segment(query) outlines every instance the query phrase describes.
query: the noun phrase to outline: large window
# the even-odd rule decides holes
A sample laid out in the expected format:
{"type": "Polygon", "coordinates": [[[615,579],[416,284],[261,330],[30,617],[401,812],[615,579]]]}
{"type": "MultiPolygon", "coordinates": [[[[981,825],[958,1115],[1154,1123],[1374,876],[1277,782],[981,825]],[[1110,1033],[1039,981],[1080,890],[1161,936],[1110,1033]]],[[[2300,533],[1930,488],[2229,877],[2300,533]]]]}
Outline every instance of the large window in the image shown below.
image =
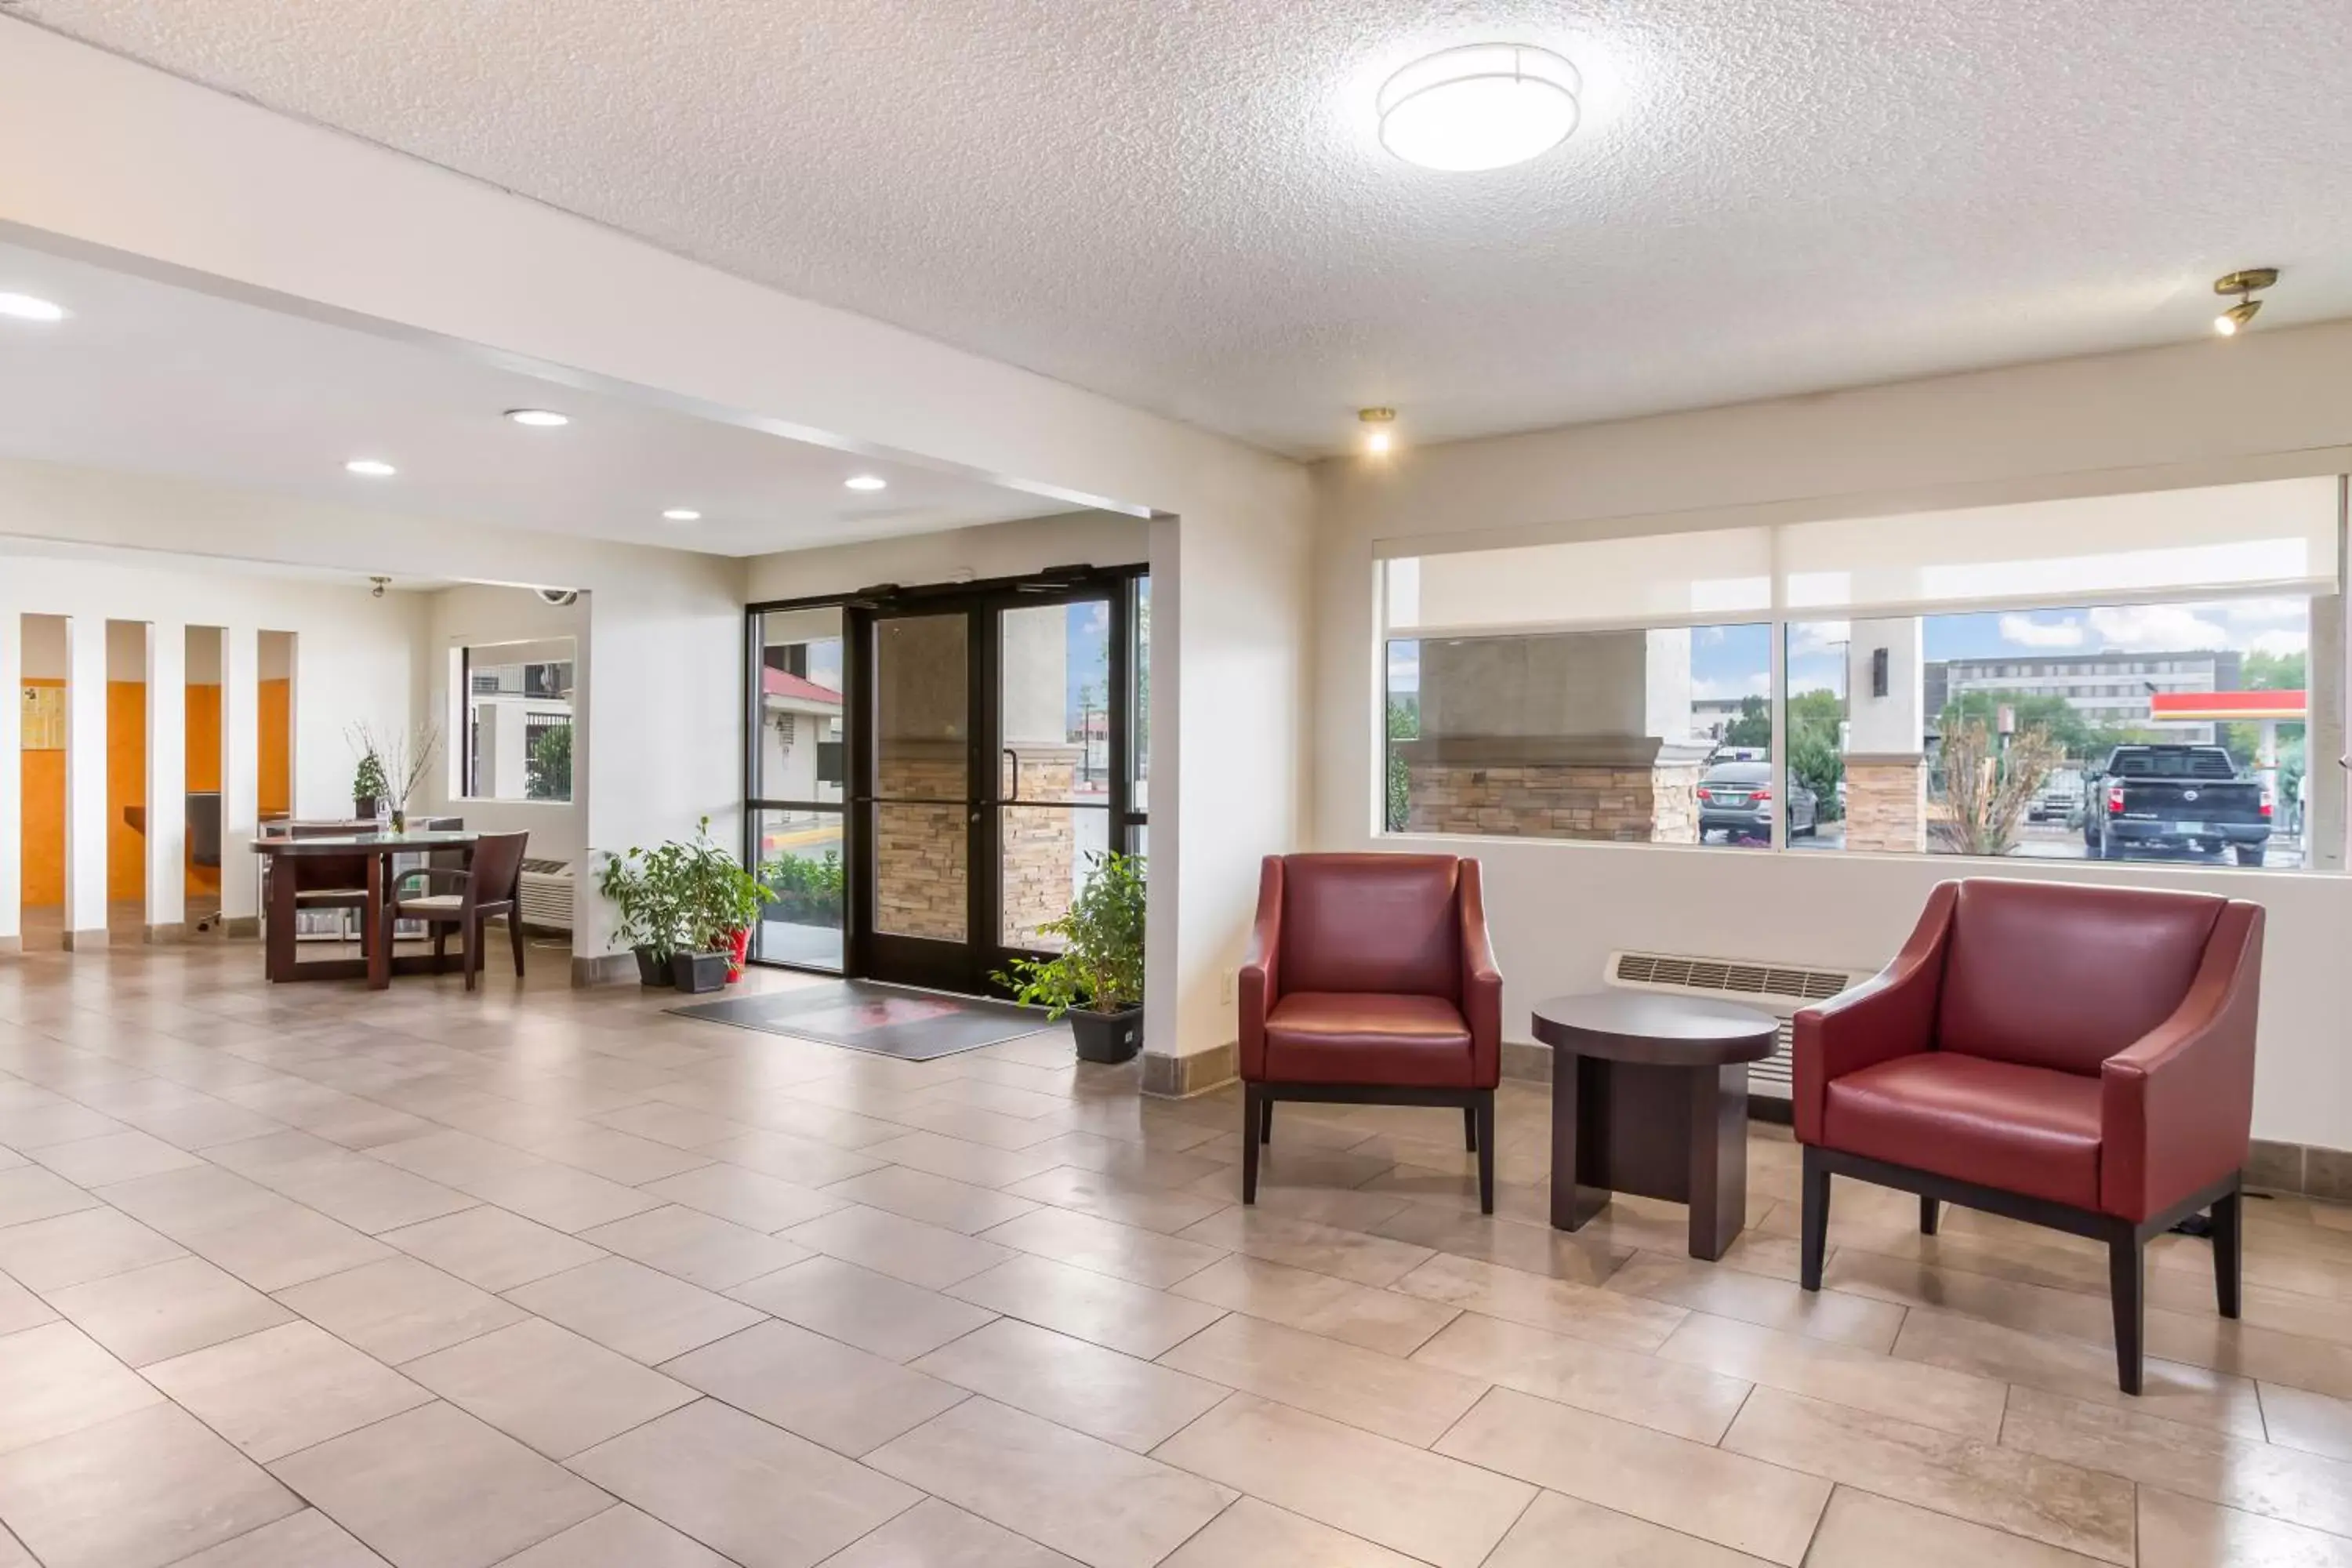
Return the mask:
{"type": "Polygon", "coordinates": [[[2341,481],[2321,478],[1922,514],[1390,558],[1383,563],[1386,672],[1378,816],[1382,831],[2060,858],[2126,858],[2292,868],[2341,865],[2342,770],[2308,765],[2318,735],[2330,757],[2342,748],[2341,481]]]}
{"type": "Polygon", "coordinates": [[[568,802],[572,798],[574,643],[566,637],[467,647],[459,650],[457,663],[463,695],[462,793],[467,799],[568,802]]]}

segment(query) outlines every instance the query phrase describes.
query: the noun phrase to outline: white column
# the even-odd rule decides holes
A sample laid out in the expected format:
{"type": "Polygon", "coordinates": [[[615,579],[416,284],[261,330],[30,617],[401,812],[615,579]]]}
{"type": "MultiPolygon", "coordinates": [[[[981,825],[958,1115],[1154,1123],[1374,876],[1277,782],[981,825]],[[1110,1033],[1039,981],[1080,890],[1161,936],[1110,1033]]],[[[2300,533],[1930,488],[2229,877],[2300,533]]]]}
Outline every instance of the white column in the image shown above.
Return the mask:
{"type": "Polygon", "coordinates": [[[161,620],[148,625],[146,661],[145,914],[149,940],[173,941],[184,934],[186,865],[185,738],[185,625],[161,620]]]}
{"type": "Polygon", "coordinates": [[[254,626],[226,627],[222,638],[222,834],[221,911],[230,935],[257,934],[259,910],[257,862],[249,847],[257,831],[258,793],[258,634],[254,626]]]}
{"type": "Polygon", "coordinates": [[[13,606],[0,603],[0,694],[4,694],[7,710],[0,720],[0,953],[21,952],[22,858],[21,828],[21,743],[23,722],[22,615],[13,606]]]}
{"type": "Polygon", "coordinates": [[[68,621],[67,756],[66,761],[67,829],[64,944],[68,949],[104,947],[108,934],[108,795],[107,784],[108,646],[106,619],[102,616],[76,615],[68,621]]]}

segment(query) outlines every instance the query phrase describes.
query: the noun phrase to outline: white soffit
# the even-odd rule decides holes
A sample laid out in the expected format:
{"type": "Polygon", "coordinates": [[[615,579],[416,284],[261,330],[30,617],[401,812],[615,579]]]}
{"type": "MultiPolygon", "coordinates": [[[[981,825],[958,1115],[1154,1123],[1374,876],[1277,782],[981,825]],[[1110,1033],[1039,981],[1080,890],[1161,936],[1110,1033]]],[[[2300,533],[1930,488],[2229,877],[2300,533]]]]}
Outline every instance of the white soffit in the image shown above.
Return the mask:
{"type": "Polygon", "coordinates": [[[564,389],[436,347],[390,339],[0,242],[0,291],[28,293],[65,306],[71,314],[55,325],[0,320],[0,456],[261,489],[334,505],[599,540],[739,556],[1068,511],[1068,504],[903,462],[879,460],[621,399],[564,389]],[[501,416],[517,408],[556,408],[572,420],[562,429],[526,429],[501,416]],[[354,478],[342,466],[355,457],[388,460],[398,471],[386,480],[354,478]],[[885,478],[887,489],[861,494],[844,484],[861,473],[885,478]],[[679,507],[702,513],[694,523],[665,521],[660,513],[679,507]]]}
{"type": "Polygon", "coordinates": [[[10,14],[591,217],[725,269],[1288,452],[1328,451],[1348,438],[1357,405],[1399,405],[1408,442],[1486,434],[2191,339],[2209,331],[2214,276],[2250,264],[2286,268],[2257,329],[2352,314],[2352,206],[2338,198],[2352,144],[2343,61],[2352,58],[2352,8],[2339,0],[2284,0],[2254,13],[2095,0],[1626,0],[1578,11],[1527,0],[1412,10],[1360,0],[1050,7],[1018,0],[718,0],[684,8],[641,0],[19,0],[10,14]],[[1581,74],[1583,124],[1562,148],[1513,170],[1454,176],[1404,166],[1378,149],[1371,105],[1386,75],[1436,47],[1500,37],[1554,47],[1581,74]]]}

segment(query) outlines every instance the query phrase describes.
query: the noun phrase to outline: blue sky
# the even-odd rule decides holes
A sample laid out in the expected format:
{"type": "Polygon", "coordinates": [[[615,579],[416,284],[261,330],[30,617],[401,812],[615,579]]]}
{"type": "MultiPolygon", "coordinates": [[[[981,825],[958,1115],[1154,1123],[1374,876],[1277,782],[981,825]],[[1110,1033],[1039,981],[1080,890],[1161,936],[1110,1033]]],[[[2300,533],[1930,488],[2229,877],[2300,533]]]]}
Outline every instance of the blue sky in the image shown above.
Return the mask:
{"type": "MultiPolygon", "coordinates": [[[[1925,654],[1931,660],[2015,655],[2235,649],[2281,654],[2303,650],[2308,640],[2308,601],[2297,598],[2252,598],[2209,603],[2073,608],[1935,616],[1925,618],[1925,654]]],[[[1769,687],[1770,627],[1759,624],[1692,629],[1693,694],[1703,699],[1767,694],[1769,687]]],[[[1790,691],[1841,690],[1848,626],[1843,620],[1790,624],[1790,691]]],[[[1418,659],[1394,644],[1390,661],[1391,690],[1417,689],[1418,659]]]]}

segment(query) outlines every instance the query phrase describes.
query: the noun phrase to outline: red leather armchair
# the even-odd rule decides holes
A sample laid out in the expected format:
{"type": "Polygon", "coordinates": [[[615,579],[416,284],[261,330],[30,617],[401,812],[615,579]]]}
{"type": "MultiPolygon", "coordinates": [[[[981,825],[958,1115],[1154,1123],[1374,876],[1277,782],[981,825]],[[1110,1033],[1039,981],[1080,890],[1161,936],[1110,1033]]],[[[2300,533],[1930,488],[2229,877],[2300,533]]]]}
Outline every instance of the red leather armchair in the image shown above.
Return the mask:
{"type": "Polygon", "coordinates": [[[1482,1209],[1493,1211],[1493,1093],[1499,1078],[1502,983],[1488,944],[1477,861],[1449,855],[1365,854],[1268,856],[1264,864],[1255,933],[1239,981],[1239,1056],[1244,1089],[1244,1203],[1255,1202],[1260,1144],[1270,1141],[1273,1106],[1276,1100],[1422,1104],[1463,1107],[1466,1146],[1477,1153],[1482,1209]]]}
{"type": "Polygon", "coordinates": [[[2148,1239],[2210,1208],[2220,1312],[2239,1316],[2241,1174],[2249,1142],[2263,916],[2259,905],[2220,898],[2110,888],[1972,879],[1937,886],[1916,930],[1889,967],[1867,983],[1795,1016],[1793,1044],[1795,1133],[1803,1147],[1801,1285],[1820,1289],[1832,1173],[1919,1194],[1923,1233],[1935,1234],[1940,1200],[2057,1228],[2107,1243],[2120,1387],[2141,1391],[2144,1247],[2148,1239]]]}

